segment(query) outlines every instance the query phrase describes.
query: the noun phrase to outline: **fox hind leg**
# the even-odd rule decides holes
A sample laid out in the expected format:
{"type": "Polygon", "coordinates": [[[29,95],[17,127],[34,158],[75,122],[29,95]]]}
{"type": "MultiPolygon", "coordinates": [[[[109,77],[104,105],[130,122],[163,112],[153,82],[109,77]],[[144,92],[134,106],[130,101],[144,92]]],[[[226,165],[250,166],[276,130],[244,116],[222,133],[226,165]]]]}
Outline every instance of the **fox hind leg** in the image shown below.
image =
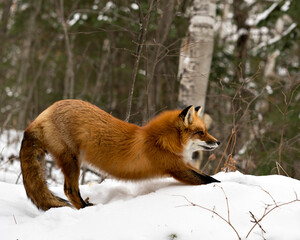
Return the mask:
{"type": "Polygon", "coordinates": [[[64,181],[64,190],[65,194],[74,207],[78,209],[83,208],[87,206],[91,206],[93,204],[90,204],[87,200],[87,202],[82,199],[79,189],[80,164],[77,157],[76,156],[71,154],[71,153],[66,152],[62,154],[58,157],[63,161],[59,161],[59,165],[64,175],[65,180],[64,181]]]}
{"type": "Polygon", "coordinates": [[[27,195],[31,200],[38,208],[43,210],[47,210],[53,207],[59,207],[70,206],[67,201],[56,196],[48,189],[47,183],[44,177],[44,171],[43,169],[45,165],[44,159],[46,151],[42,143],[33,131],[27,130],[24,133],[24,135],[20,152],[20,157],[23,180],[24,185],[27,195]]]}

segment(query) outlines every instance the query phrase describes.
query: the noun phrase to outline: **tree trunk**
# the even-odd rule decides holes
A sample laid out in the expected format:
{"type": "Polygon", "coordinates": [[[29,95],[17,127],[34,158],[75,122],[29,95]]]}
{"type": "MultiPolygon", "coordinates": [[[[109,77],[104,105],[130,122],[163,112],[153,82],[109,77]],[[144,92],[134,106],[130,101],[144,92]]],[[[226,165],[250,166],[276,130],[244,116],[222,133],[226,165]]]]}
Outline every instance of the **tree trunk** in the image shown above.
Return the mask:
{"type": "Polygon", "coordinates": [[[248,13],[249,9],[247,7],[247,3],[243,0],[236,0],[234,1],[233,2],[233,8],[234,18],[236,22],[237,26],[238,37],[236,45],[236,51],[235,49],[236,55],[236,68],[238,81],[242,81],[245,77],[245,64],[247,56],[247,50],[249,35],[250,26],[245,22],[248,18],[248,13]]]}
{"type": "MultiPolygon", "coordinates": [[[[30,64],[30,54],[32,50],[32,43],[35,35],[36,25],[36,19],[38,15],[40,12],[42,4],[42,1],[37,1],[37,4],[34,5],[34,10],[32,14],[30,16],[28,23],[28,28],[27,35],[24,41],[23,42],[23,49],[21,57],[20,69],[18,75],[16,87],[15,91],[20,91],[20,86],[23,86],[21,95],[25,95],[24,93],[24,89],[27,88],[25,81],[27,77],[30,64]]],[[[26,109],[21,109],[19,113],[18,120],[18,128],[22,130],[25,126],[26,122],[26,109]]]]}
{"type": "Polygon", "coordinates": [[[64,99],[69,98],[74,98],[74,94],[75,76],[73,66],[73,60],[72,43],[69,37],[68,32],[68,26],[66,20],[65,22],[64,13],[64,1],[60,0],[60,4],[59,11],[60,19],[64,34],[66,50],[68,59],[67,58],[67,63],[65,76],[64,83],[64,92],[63,97],[64,99]]]}
{"type": "Polygon", "coordinates": [[[0,42],[1,40],[0,49],[0,96],[0,110],[2,107],[2,105],[6,96],[5,92],[4,94],[5,76],[4,69],[2,66],[2,60],[4,57],[5,53],[5,47],[7,39],[7,28],[10,15],[10,11],[12,3],[12,0],[6,0],[0,5],[2,9],[2,15],[0,19],[0,42]]]}
{"type": "MultiPolygon", "coordinates": [[[[2,61],[4,53],[6,39],[7,27],[10,14],[10,9],[12,4],[12,0],[5,0],[0,6],[2,5],[3,6],[2,11],[2,15],[0,21],[0,38],[1,42],[0,47],[0,57],[1,61],[2,61]]],[[[1,63],[0,66],[0,82],[2,86],[2,79],[3,75],[1,67],[1,63]]]]}
{"type": "MultiPolygon", "coordinates": [[[[29,87],[27,95],[22,106],[22,111],[20,111],[19,118],[20,118],[19,121],[21,121],[24,119],[26,119],[27,114],[26,114],[29,108],[30,103],[32,100],[34,93],[34,89],[35,91],[39,78],[41,77],[44,65],[47,59],[56,43],[56,38],[55,38],[48,47],[48,48],[43,58],[40,62],[37,72],[34,77],[29,87]]],[[[25,97],[25,94],[24,95],[25,97]]]]}
{"type": "Polygon", "coordinates": [[[189,105],[201,106],[205,109],[205,101],[211,64],[213,52],[214,36],[214,27],[216,12],[216,4],[215,0],[195,0],[193,3],[190,23],[188,31],[188,36],[184,39],[182,43],[180,55],[178,76],[180,81],[179,98],[179,104],[181,108],[189,105]]]}
{"type": "Polygon", "coordinates": [[[111,48],[110,44],[111,44],[109,39],[104,39],[102,49],[103,50],[102,54],[103,56],[101,60],[100,58],[97,74],[96,81],[94,89],[91,100],[93,104],[99,101],[102,93],[101,94],[101,89],[104,84],[103,78],[104,74],[105,68],[109,63],[109,59],[111,54],[111,48]]]}

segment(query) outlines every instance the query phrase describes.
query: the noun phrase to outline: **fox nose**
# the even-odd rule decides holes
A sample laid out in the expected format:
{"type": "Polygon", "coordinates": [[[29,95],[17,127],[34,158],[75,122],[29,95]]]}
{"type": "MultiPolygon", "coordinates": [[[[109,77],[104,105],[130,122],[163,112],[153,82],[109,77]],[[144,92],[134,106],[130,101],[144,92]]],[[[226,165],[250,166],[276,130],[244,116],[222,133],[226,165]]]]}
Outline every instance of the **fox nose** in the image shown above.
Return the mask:
{"type": "Polygon", "coordinates": [[[220,145],[220,141],[217,141],[217,145],[220,145]]]}

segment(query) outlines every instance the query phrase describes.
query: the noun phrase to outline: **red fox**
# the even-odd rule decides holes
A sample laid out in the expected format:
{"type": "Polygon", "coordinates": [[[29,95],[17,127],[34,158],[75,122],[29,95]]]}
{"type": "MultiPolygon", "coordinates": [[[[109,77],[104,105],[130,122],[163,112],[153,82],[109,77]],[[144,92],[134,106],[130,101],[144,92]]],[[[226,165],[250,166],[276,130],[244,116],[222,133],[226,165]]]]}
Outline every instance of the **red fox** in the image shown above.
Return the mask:
{"type": "Polygon", "coordinates": [[[78,209],[83,208],[92,204],[82,199],[79,189],[80,162],[86,162],[118,179],[129,180],[136,180],[167,176],[171,176],[181,182],[195,185],[211,183],[219,181],[193,168],[189,163],[192,152],[200,150],[213,150],[220,144],[215,138],[208,134],[207,129],[199,115],[202,108],[190,106],[181,111],[180,110],[166,111],[161,114],[142,127],[120,120],[91,104],[81,100],[63,100],[55,103],[41,113],[25,130],[20,153],[20,157],[23,181],[27,195],[38,208],[45,210],[54,207],[73,206],[78,209]],[[53,157],[64,175],[64,190],[69,202],[54,195],[47,187],[46,181],[43,175],[43,160],[47,152],[53,157]]]}

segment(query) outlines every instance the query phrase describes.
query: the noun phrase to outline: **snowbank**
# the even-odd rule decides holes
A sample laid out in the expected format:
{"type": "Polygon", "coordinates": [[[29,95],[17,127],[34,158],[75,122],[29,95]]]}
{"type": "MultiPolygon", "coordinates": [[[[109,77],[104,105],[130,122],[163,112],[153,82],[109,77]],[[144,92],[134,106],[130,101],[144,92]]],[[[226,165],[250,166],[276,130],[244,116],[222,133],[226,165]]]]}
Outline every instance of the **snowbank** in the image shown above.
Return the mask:
{"type": "MultiPolygon", "coordinates": [[[[96,205],[80,210],[75,210],[68,207],[64,208],[52,209],[46,212],[40,211],[28,200],[22,185],[11,184],[0,182],[0,219],[1,239],[10,240],[60,239],[67,240],[97,239],[111,240],[126,239],[130,240],[153,239],[206,239],[245,239],[248,233],[248,239],[277,239],[300,240],[300,203],[298,199],[300,195],[300,181],[281,176],[250,176],[236,172],[234,173],[220,173],[215,176],[222,183],[197,186],[183,185],[172,179],[159,179],[150,181],[135,183],[106,180],[101,184],[93,184],[80,186],[83,198],[88,197],[96,205]]],[[[63,196],[62,186],[50,188],[59,196],[63,196]]]]}

